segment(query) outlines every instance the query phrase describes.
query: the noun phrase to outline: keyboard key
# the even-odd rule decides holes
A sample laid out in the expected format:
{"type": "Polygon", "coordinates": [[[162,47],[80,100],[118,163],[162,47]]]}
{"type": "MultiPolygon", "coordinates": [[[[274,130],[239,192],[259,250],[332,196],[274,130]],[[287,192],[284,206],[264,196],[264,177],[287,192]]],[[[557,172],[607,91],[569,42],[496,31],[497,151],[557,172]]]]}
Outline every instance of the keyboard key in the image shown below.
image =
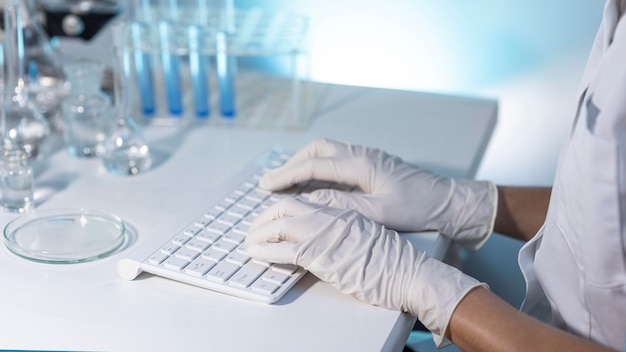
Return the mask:
{"type": "Polygon", "coordinates": [[[224,213],[218,217],[215,221],[219,222],[218,223],[226,225],[230,227],[234,226],[241,218],[242,217],[238,217],[228,214],[229,213],[224,213]]]}
{"type": "Polygon", "coordinates": [[[229,262],[224,261],[219,263],[212,269],[206,274],[206,278],[213,281],[222,282],[226,282],[238,269],[239,271],[240,266],[229,262]]]}
{"type": "Polygon", "coordinates": [[[163,266],[168,269],[179,271],[183,269],[189,262],[188,260],[179,257],[173,256],[172,256],[163,262],[163,266]]]}
{"type": "Polygon", "coordinates": [[[240,233],[239,233],[232,231],[227,232],[222,238],[226,241],[234,243],[238,245],[244,241],[246,236],[240,233]]]}
{"type": "Polygon", "coordinates": [[[237,246],[237,244],[232,242],[227,241],[223,238],[221,238],[210,247],[213,248],[213,249],[227,253],[228,253],[234,250],[237,246]]]}
{"type": "Polygon", "coordinates": [[[183,232],[183,234],[187,236],[192,237],[202,230],[203,229],[193,224],[184,229],[183,232]]]}
{"type": "Polygon", "coordinates": [[[222,214],[222,210],[220,210],[216,208],[213,208],[204,213],[204,217],[205,217],[212,220],[216,218],[221,214],[222,214]]]}
{"type": "Polygon", "coordinates": [[[240,205],[236,204],[234,206],[230,208],[227,212],[229,215],[234,217],[238,219],[239,220],[245,217],[249,212],[249,210],[239,206],[240,205]]]}
{"type": "Polygon", "coordinates": [[[250,287],[251,290],[258,293],[266,295],[270,295],[274,293],[280,286],[270,282],[269,281],[257,280],[250,287]]]}
{"type": "Polygon", "coordinates": [[[225,260],[226,260],[235,264],[242,265],[243,265],[250,260],[250,258],[247,254],[243,254],[236,251],[233,251],[227,255],[225,260]]]}
{"type": "Polygon", "coordinates": [[[201,254],[199,253],[201,252],[185,247],[178,249],[178,251],[173,255],[179,258],[182,258],[188,261],[191,261],[201,254]]]}
{"type": "Polygon", "coordinates": [[[252,210],[257,207],[260,203],[260,201],[245,197],[241,199],[240,199],[236,206],[239,207],[243,208],[249,211],[252,210]]]}
{"type": "Polygon", "coordinates": [[[229,283],[234,286],[241,287],[247,287],[251,285],[267,268],[263,266],[250,262],[241,267],[239,271],[230,278],[229,283]]]}
{"type": "Polygon", "coordinates": [[[158,253],[153,254],[148,260],[150,264],[158,265],[162,263],[163,261],[169,257],[169,255],[161,252],[156,252],[158,253]]]}
{"type": "MultiPolygon", "coordinates": [[[[248,184],[244,183],[236,188],[235,191],[237,193],[241,195],[245,195],[248,191],[254,187],[253,185],[248,184]]],[[[242,199],[238,200],[241,201],[241,200],[242,199]]]]}
{"type": "Polygon", "coordinates": [[[189,241],[191,237],[181,234],[173,239],[172,242],[174,244],[178,246],[182,246],[183,245],[189,241]]]}
{"type": "Polygon", "coordinates": [[[251,214],[255,217],[259,215],[269,208],[269,205],[266,203],[261,203],[260,205],[251,212],[251,214]]]}
{"type": "Polygon", "coordinates": [[[225,234],[230,228],[230,226],[217,222],[212,222],[210,225],[205,228],[205,230],[221,235],[225,234]]]}
{"type": "Polygon", "coordinates": [[[267,281],[280,285],[284,283],[289,277],[289,275],[273,270],[268,270],[262,275],[261,279],[267,281]]]}
{"type": "Polygon", "coordinates": [[[268,267],[273,264],[271,263],[263,260],[257,259],[253,259],[253,262],[257,264],[266,267],[268,267]]]}
{"type": "Polygon", "coordinates": [[[249,224],[246,224],[242,222],[241,222],[237,224],[231,229],[231,232],[234,232],[240,234],[245,237],[246,236],[247,236],[250,226],[249,224]]]}
{"type": "Polygon", "coordinates": [[[262,202],[264,200],[269,197],[270,193],[269,191],[258,189],[254,189],[252,190],[246,194],[245,198],[254,201],[262,202]]]}
{"type": "Polygon", "coordinates": [[[180,247],[179,246],[174,244],[175,243],[171,243],[166,245],[160,249],[160,252],[165,254],[170,255],[174,254],[180,247]]]}
{"type": "Polygon", "coordinates": [[[195,237],[197,239],[205,242],[212,243],[218,240],[221,236],[220,234],[214,232],[208,231],[206,229],[201,232],[195,237]]]}
{"type": "Polygon", "coordinates": [[[273,264],[271,269],[287,275],[292,275],[298,270],[298,266],[291,264],[273,264]]]}
{"type": "Polygon", "coordinates": [[[196,259],[185,268],[185,273],[194,276],[198,277],[202,277],[206,273],[213,267],[216,265],[216,262],[205,259],[205,258],[200,257],[196,259]]]}
{"type": "Polygon", "coordinates": [[[202,257],[212,261],[218,262],[222,260],[227,254],[226,252],[215,250],[216,249],[209,248],[202,253],[202,257]]]}
{"type": "Polygon", "coordinates": [[[198,253],[202,252],[210,246],[210,243],[197,239],[192,239],[192,240],[188,242],[185,246],[185,247],[198,253]]]}
{"type": "Polygon", "coordinates": [[[232,206],[232,203],[224,201],[222,201],[215,205],[215,208],[221,211],[225,211],[232,206]]]}
{"type": "Polygon", "coordinates": [[[240,223],[242,223],[249,226],[250,225],[252,224],[254,220],[258,215],[258,214],[253,213],[249,213],[245,218],[244,217],[240,223]]]}
{"type": "Polygon", "coordinates": [[[257,187],[259,178],[254,176],[251,176],[250,178],[243,183],[243,187],[247,187],[250,190],[255,189],[253,188],[257,187]]]}
{"type": "Polygon", "coordinates": [[[199,218],[194,222],[194,225],[202,230],[204,228],[212,221],[204,216],[203,216],[199,218]]]}
{"type": "Polygon", "coordinates": [[[226,202],[235,203],[241,198],[243,194],[235,190],[232,193],[225,197],[225,199],[224,199],[226,202]]]}
{"type": "Polygon", "coordinates": [[[250,255],[249,254],[246,249],[244,245],[239,245],[241,246],[237,247],[236,252],[239,253],[246,255],[250,255]]]}

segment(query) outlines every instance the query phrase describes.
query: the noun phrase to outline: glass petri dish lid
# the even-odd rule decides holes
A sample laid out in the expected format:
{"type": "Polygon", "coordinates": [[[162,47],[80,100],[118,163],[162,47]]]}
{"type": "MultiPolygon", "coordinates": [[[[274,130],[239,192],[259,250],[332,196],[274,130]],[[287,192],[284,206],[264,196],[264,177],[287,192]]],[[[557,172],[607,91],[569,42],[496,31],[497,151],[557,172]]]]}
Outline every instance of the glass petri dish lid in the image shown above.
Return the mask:
{"type": "Polygon", "coordinates": [[[122,219],[112,214],[81,208],[80,209],[46,210],[37,209],[19,216],[8,223],[5,227],[3,232],[5,245],[12,252],[24,258],[38,262],[63,264],[84,262],[96,260],[105,257],[115,251],[125,242],[126,234],[126,228],[122,219]]]}

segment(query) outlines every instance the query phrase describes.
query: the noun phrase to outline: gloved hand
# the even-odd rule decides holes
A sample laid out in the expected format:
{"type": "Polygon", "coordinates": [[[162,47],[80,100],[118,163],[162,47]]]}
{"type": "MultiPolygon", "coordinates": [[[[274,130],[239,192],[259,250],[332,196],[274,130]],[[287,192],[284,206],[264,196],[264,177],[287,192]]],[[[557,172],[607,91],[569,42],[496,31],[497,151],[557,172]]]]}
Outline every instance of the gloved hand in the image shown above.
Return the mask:
{"type": "Polygon", "coordinates": [[[491,234],[495,217],[497,198],[497,190],[494,184],[486,181],[458,180],[440,176],[405,162],[398,157],[392,156],[381,150],[346,144],[324,139],[314,141],[291,157],[283,166],[267,172],[260,180],[260,187],[274,191],[286,188],[293,184],[311,179],[335,182],[358,187],[363,192],[350,192],[326,189],[312,192],[309,197],[309,201],[339,208],[355,209],[371,219],[398,231],[414,231],[437,230],[443,235],[458,241],[473,249],[479,248],[491,234]]]}
{"type": "Polygon", "coordinates": [[[417,317],[433,333],[436,344],[441,345],[451,316],[458,303],[473,288],[479,286],[479,282],[456,269],[430,257],[413,246],[396,232],[370,220],[354,210],[331,208],[323,205],[308,203],[292,198],[286,198],[273,205],[255,219],[251,227],[245,243],[250,256],[278,263],[286,263],[299,265],[344,293],[371,304],[391,309],[407,312],[417,317]]]}

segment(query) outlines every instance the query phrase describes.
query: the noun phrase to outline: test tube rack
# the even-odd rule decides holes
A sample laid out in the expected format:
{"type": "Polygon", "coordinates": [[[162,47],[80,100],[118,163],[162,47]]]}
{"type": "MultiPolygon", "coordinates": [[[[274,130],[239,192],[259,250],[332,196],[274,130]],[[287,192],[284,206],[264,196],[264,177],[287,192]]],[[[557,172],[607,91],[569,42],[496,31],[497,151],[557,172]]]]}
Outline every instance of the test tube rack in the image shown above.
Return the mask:
{"type": "Polygon", "coordinates": [[[236,9],[230,13],[221,9],[205,9],[199,14],[195,7],[178,7],[176,18],[159,16],[159,9],[148,9],[151,13],[145,13],[118,24],[122,39],[115,41],[117,60],[123,63],[128,103],[136,121],[154,124],[203,124],[251,128],[305,129],[310,124],[316,106],[314,87],[309,81],[309,60],[307,43],[308,17],[303,14],[257,8],[247,9],[236,9]]]}

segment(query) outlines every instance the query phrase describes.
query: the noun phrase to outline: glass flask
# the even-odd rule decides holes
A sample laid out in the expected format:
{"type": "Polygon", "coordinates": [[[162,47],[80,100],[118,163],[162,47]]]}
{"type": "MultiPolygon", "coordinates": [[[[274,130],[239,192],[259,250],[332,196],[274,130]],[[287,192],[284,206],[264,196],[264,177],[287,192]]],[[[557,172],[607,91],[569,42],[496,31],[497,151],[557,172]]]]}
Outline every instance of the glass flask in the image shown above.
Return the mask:
{"type": "Polygon", "coordinates": [[[133,120],[129,118],[120,118],[116,121],[113,131],[106,141],[105,146],[105,151],[102,157],[105,168],[110,172],[114,174],[125,175],[135,175],[146,171],[150,169],[152,162],[150,150],[143,137],[139,128],[133,120]]]}
{"type": "Polygon", "coordinates": [[[152,159],[149,146],[144,138],[140,128],[131,117],[131,107],[129,95],[130,65],[130,54],[126,42],[128,27],[118,23],[113,29],[114,51],[114,88],[115,116],[111,132],[105,143],[105,150],[102,158],[105,168],[111,173],[123,175],[135,175],[149,170],[152,165],[152,159]]]}
{"type": "Polygon", "coordinates": [[[41,145],[50,133],[50,128],[48,122],[36,106],[30,101],[25,73],[26,60],[25,55],[25,36],[22,18],[22,8],[19,0],[6,0],[4,12],[5,28],[5,40],[3,54],[6,67],[6,81],[4,87],[2,108],[3,116],[0,126],[2,141],[2,149],[7,150],[22,150],[29,159],[39,158],[41,145]]]}
{"type": "Polygon", "coordinates": [[[62,104],[63,126],[63,135],[66,149],[71,156],[85,157],[99,156],[104,153],[105,143],[110,127],[111,100],[101,89],[101,83],[104,69],[104,65],[98,61],[87,59],[82,59],[66,64],[66,74],[70,87],[70,94],[64,100],[62,104]]]}

